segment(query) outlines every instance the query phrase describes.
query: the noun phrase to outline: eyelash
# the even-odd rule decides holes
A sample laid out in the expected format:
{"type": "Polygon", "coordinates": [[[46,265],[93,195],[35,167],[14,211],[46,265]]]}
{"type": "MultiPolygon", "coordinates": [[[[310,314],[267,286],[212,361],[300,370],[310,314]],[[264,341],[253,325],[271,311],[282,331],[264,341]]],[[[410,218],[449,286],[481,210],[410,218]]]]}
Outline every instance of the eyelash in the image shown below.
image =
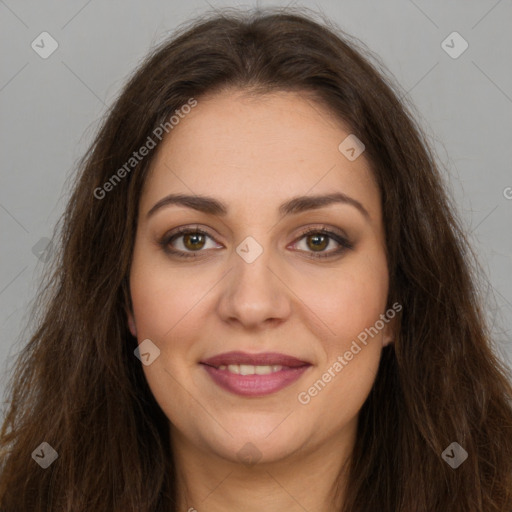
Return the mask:
{"type": "MultiPolygon", "coordinates": [[[[346,251],[353,249],[353,245],[349,240],[335,232],[330,230],[325,227],[319,228],[309,228],[301,233],[295,241],[299,241],[308,236],[313,234],[326,236],[338,243],[340,247],[325,253],[310,252],[310,257],[317,259],[325,259],[334,257],[340,255],[346,251]]],[[[180,250],[170,249],[170,243],[181,236],[189,234],[198,234],[206,236],[213,239],[211,235],[198,227],[194,228],[184,227],[164,236],[158,243],[166,253],[182,258],[195,258],[200,257],[193,252],[205,252],[201,250],[184,252],[180,250]]],[[[309,251],[300,251],[304,253],[309,251]]]]}

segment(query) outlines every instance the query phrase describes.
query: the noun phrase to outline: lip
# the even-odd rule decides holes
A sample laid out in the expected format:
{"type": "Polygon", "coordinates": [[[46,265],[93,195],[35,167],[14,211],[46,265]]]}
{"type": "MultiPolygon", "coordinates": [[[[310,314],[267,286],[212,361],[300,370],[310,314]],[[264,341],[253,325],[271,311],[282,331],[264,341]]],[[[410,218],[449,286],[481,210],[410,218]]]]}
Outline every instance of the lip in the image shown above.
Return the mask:
{"type": "Polygon", "coordinates": [[[221,388],[239,396],[250,397],[260,397],[275,393],[297,381],[312,365],[310,363],[291,356],[277,353],[268,353],[252,354],[241,352],[230,352],[220,354],[200,362],[213,381],[221,388]],[[236,364],[266,366],[279,365],[283,367],[281,370],[268,374],[261,375],[257,374],[249,375],[234,374],[226,369],[220,369],[219,366],[227,366],[236,364]]]}
{"type": "Polygon", "coordinates": [[[310,363],[288,355],[272,352],[254,354],[238,351],[233,351],[217,355],[203,361],[201,363],[209,366],[218,367],[222,365],[238,364],[255,365],[279,365],[291,368],[295,368],[310,364],[310,363]]]}

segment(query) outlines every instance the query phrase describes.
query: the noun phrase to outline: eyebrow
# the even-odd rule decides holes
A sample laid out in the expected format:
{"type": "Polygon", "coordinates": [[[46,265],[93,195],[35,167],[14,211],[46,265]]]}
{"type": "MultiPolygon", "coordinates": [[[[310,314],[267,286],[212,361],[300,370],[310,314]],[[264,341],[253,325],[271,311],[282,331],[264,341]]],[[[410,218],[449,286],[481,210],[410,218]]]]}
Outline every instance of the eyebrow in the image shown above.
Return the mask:
{"type": "MultiPolygon", "coordinates": [[[[340,192],[325,195],[309,196],[302,196],[296,197],[280,205],[278,212],[282,217],[320,208],[336,203],[347,204],[355,207],[367,220],[371,220],[368,212],[360,202],[353,198],[340,192]]],[[[146,218],[150,217],[163,208],[168,206],[175,205],[183,206],[189,208],[208,214],[224,217],[228,214],[228,209],[225,204],[214,198],[206,196],[197,195],[175,194],[170,194],[158,201],[148,212],[146,218]]]]}

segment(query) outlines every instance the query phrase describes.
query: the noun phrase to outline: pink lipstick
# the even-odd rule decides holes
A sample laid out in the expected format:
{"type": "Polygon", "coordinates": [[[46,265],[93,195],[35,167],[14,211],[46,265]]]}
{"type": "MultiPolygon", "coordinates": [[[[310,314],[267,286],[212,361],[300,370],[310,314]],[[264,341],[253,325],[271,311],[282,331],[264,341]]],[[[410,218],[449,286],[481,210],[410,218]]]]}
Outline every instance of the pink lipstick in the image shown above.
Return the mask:
{"type": "Polygon", "coordinates": [[[310,363],[291,356],[277,353],[269,353],[251,354],[243,352],[229,352],[215,356],[200,362],[215,383],[224,389],[238,395],[251,397],[264,396],[278,391],[288,386],[297,380],[311,365],[310,363]]]}

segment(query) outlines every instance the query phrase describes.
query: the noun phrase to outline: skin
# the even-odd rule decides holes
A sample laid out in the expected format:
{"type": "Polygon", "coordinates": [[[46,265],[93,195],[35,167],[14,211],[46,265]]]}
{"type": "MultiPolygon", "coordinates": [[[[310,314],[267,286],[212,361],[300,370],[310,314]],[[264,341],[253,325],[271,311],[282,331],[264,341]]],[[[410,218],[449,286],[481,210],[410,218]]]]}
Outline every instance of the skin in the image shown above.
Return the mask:
{"type": "MultiPolygon", "coordinates": [[[[389,282],[380,196],[364,154],[350,162],[337,148],[351,131],[305,94],[282,92],[253,97],[233,89],[198,99],[198,105],[175,126],[158,150],[142,193],[130,279],[133,311],[128,312],[129,327],[140,343],[149,338],[161,351],[152,364],[142,367],[152,392],[170,422],[171,441],[180,483],[180,510],[215,511],[333,511],[335,483],[354,445],[358,414],[374,383],[382,348],[393,340],[393,322],[389,322],[306,406],[298,401],[298,393],[306,391],[347,351],[359,334],[385,314],[389,282]],[[311,367],[293,384],[273,394],[261,397],[241,397],[217,387],[199,361],[232,350],[285,353],[311,363],[311,367]],[[351,204],[336,204],[280,218],[278,205],[296,196],[327,194],[340,191],[360,202],[370,215],[368,219],[351,204]],[[148,211],[170,192],[211,196],[225,203],[229,212],[224,218],[177,205],[168,205],[147,218],[148,211]],[[320,250],[301,232],[310,227],[320,228],[325,225],[343,231],[355,247],[323,259],[311,257],[316,252],[333,255],[339,244],[329,237],[320,250]],[[158,241],[176,227],[198,225],[210,235],[198,241],[182,236],[172,241],[172,247],[198,257],[187,259],[167,254],[158,241]],[[240,257],[235,248],[249,235],[263,247],[263,253],[251,264],[240,257]],[[253,444],[260,460],[253,464],[242,464],[237,453],[249,442],[253,444]]],[[[342,500],[342,493],[335,499],[338,507],[342,500]]]]}

